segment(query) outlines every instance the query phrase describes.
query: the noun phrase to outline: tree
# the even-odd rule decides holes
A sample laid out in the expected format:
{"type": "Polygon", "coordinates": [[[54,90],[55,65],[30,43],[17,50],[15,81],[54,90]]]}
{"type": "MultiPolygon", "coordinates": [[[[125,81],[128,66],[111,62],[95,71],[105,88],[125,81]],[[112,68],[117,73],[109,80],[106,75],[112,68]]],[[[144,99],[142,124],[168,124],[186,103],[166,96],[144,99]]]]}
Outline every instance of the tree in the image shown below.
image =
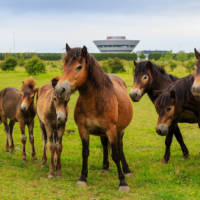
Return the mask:
{"type": "Polygon", "coordinates": [[[144,53],[145,52],[140,52],[139,56],[140,60],[142,60],[146,58],[146,57],[144,53]]]}

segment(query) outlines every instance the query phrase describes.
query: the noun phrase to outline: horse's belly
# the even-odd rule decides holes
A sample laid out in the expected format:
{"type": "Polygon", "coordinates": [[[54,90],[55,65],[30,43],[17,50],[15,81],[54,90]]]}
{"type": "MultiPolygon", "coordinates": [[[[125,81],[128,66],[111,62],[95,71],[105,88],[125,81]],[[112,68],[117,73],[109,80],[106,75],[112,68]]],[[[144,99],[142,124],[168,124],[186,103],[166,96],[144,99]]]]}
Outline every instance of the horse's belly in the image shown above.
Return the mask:
{"type": "Polygon", "coordinates": [[[190,123],[197,123],[198,121],[198,119],[196,115],[192,111],[186,110],[183,112],[182,112],[178,119],[178,122],[187,123],[185,122],[190,123]]]}
{"type": "Polygon", "coordinates": [[[101,128],[99,121],[96,119],[88,119],[86,120],[86,124],[87,130],[88,130],[90,134],[100,136],[104,136],[105,134],[105,130],[102,126],[101,128]]]}

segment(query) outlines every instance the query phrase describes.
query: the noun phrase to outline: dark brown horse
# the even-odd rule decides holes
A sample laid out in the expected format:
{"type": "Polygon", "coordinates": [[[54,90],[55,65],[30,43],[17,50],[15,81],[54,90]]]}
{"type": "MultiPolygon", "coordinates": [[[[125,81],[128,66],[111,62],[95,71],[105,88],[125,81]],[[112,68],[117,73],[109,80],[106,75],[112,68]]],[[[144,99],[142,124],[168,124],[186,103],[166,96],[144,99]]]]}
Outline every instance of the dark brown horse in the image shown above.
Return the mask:
{"type": "MultiPolygon", "coordinates": [[[[150,61],[143,61],[138,63],[134,61],[135,66],[134,75],[134,83],[132,88],[130,92],[130,96],[133,101],[139,101],[144,94],[147,93],[152,102],[155,103],[156,100],[159,94],[173,82],[178,80],[178,78],[173,76],[166,73],[165,70],[160,67],[159,67],[150,61]]],[[[168,162],[170,157],[170,148],[174,134],[181,147],[183,154],[184,158],[187,158],[189,154],[188,150],[185,144],[184,143],[181,133],[177,124],[172,124],[174,125],[170,128],[170,132],[166,137],[165,142],[166,148],[163,160],[164,164],[168,162]]]]}
{"type": "Polygon", "coordinates": [[[48,177],[50,178],[54,176],[54,169],[56,169],[56,174],[57,176],[61,176],[61,163],[62,143],[62,139],[64,132],[68,114],[68,106],[67,102],[64,98],[60,98],[55,94],[54,89],[58,81],[58,78],[54,78],[53,80],[52,78],[52,84],[47,84],[40,87],[38,91],[37,98],[37,114],[40,122],[40,126],[42,131],[43,145],[43,150],[42,165],[46,165],[45,164],[47,160],[46,151],[47,137],[49,140],[49,147],[51,158],[50,157],[49,173],[48,177]],[[55,162],[56,159],[56,164],[55,162]]]}
{"type": "Polygon", "coordinates": [[[118,174],[120,182],[119,187],[120,191],[128,192],[129,188],[125,180],[124,174],[130,174],[130,170],[126,161],[123,151],[123,143],[122,141],[124,133],[124,129],[128,126],[132,118],[132,106],[128,95],[126,86],[123,80],[116,76],[104,73],[94,57],[89,54],[86,47],[80,48],[75,48],[71,49],[67,44],[66,47],[67,54],[64,60],[64,66],[63,64],[64,71],[62,76],[56,86],[56,92],[58,96],[62,96],[69,100],[71,94],[78,89],[79,95],[74,114],[75,120],[78,126],[79,132],[82,142],[82,155],[83,159],[81,176],[77,183],[80,186],[85,186],[88,173],[89,140],[89,134],[100,136],[103,146],[104,158],[103,165],[103,169],[107,170],[109,166],[108,157],[108,142],[110,143],[112,150],[112,158],[116,165],[118,170],[118,174]],[[122,170],[121,167],[121,162],[122,164],[122,170]]]}
{"type": "Polygon", "coordinates": [[[189,75],[173,83],[165,90],[160,94],[155,103],[156,109],[159,115],[156,130],[159,135],[165,135],[169,134],[171,126],[175,123],[180,122],[194,123],[198,123],[199,125],[200,115],[200,105],[198,101],[197,102],[191,92],[191,88],[194,79],[192,75],[189,75]]]}
{"type": "Polygon", "coordinates": [[[6,142],[6,151],[9,152],[9,147],[12,151],[14,148],[13,135],[13,129],[16,122],[19,122],[20,127],[21,131],[21,141],[23,145],[22,159],[26,161],[26,154],[25,147],[26,143],[25,126],[26,124],[28,126],[29,134],[29,139],[32,149],[32,156],[34,160],[37,160],[35,151],[34,142],[33,130],[34,126],[34,119],[36,112],[35,113],[34,103],[34,99],[35,93],[37,90],[35,87],[35,83],[34,79],[30,78],[29,79],[24,82],[23,82],[22,86],[21,91],[16,90],[18,89],[12,88],[7,88],[3,89],[0,93],[0,116],[5,128],[5,132],[7,137],[6,142]],[[11,119],[8,126],[7,119],[11,119]]]}
{"type": "Polygon", "coordinates": [[[194,96],[199,99],[200,97],[200,53],[195,49],[194,48],[196,58],[197,60],[196,64],[195,62],[193,77],[194,75],[194,82],[191,89],[193,96],[194,96]]]}

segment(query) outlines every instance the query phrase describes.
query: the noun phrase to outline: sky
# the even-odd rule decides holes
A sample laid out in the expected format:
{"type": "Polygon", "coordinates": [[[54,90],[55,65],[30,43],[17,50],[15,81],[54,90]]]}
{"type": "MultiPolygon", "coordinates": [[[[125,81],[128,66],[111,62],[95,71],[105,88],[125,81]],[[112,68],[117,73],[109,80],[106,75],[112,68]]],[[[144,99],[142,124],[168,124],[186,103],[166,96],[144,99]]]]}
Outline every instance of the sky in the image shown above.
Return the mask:
{"type": "Polygon", "coordinates": [[[67,42],[71,47],[80,47],[84,45],[88,47],[89,52],[98,52],[98,50],[92,41],[105,38],[111,35],[115,36],[122,35],[129,39],[141,40],[134,51],[145,50],[171,50],[175,52],[182,50],[188,52],[192,52],[194,48],[200,49],[200,0],[97,0],[6,0],[0,0],[0,52],[64,52],[65,43],[67,42]]]}

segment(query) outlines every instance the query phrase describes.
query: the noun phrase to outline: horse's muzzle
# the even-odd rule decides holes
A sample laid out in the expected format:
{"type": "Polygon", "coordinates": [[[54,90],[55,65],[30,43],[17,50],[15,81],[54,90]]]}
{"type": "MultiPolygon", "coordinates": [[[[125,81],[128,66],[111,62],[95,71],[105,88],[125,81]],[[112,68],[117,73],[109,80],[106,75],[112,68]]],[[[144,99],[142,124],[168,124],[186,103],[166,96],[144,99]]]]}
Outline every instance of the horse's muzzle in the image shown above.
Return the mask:
{"type": "Polygon", "coordinates": [[[69,100],[71,93],[71,86],[69,82],[67,81],[62,82],[64,83],[58,84],[57,84],[55,88],[55,92],[58,97],[63,98],[67,101],[69,101],[69,100]]]}
{"type": "Polygon", "coordinates": [[[161,136],[167,136],[169,131],[169,127],[167,125],[163,124],[159,124],[156,128],[156,132],[161,136]]]}
{"type": "Polygon", "coordinates": [[[139,101],[142,95],[142,93],[140,89],[134,89],[130,91],[129,96],[131,97],[132,101],[137,102],[139,101]]]}
{"type": "Polygon", "coordinates": [[[191,91],[194,97],[196,97],[200,98],[200,84],[194,83],[193,84],[191,88],[191,91]]]}

